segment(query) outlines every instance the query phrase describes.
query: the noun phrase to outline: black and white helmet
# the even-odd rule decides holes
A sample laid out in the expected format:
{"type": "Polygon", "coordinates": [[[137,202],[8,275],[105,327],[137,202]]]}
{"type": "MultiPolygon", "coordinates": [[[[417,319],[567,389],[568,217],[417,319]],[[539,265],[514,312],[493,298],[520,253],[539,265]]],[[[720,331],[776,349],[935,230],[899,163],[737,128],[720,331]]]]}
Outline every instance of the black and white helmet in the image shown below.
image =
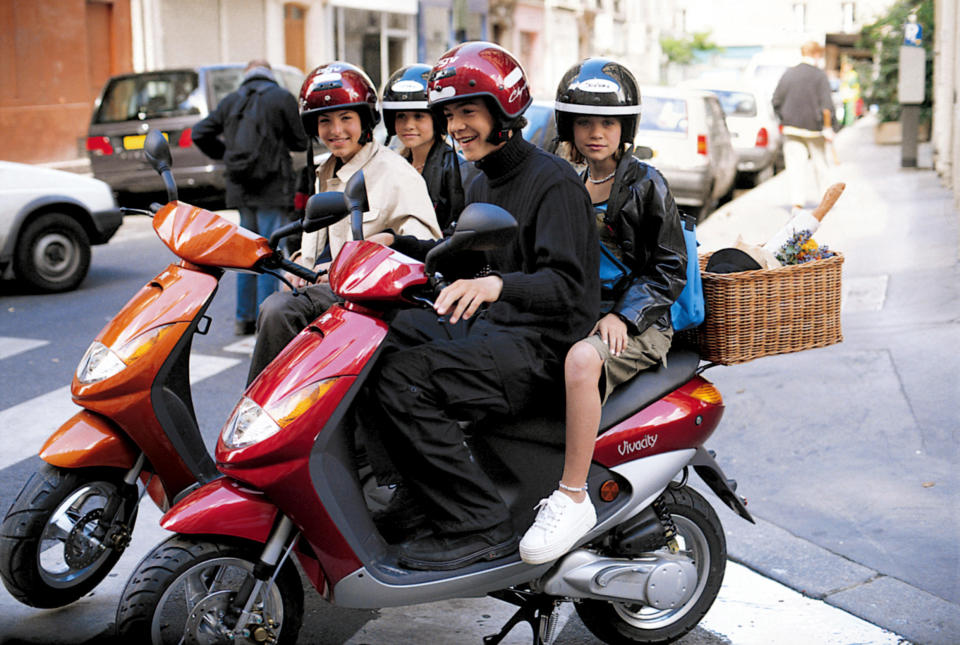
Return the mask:
{"type": "MultiPolygon", "coordinates": [[[[396,135],[395,123],[397,111],[429,111],[427,92],[427,87],[432,67],[426,64],[419,63],[403,67],[392,74],[383,86],[381,94],[381,109],[384,119],[384,124],[388,134],[388,139],[396,135]]],[[[434,136],[438,139],[446,135],[446,123],[444,119],[439,118],[431,112],[434,128],[434,136]]]]}
{"type": "Polygon", "coordinates": [[[559,141],[573,142],[573,123],[576,115],[603,116],[614,116],[621,120],[621,143],[632,143],[641,110],[641,100],[639,87],[632,73],[623,65],[607,58],[588,58],[570,68],[564,75],[558,85],[555,104],[555,115],[559,141]]]}

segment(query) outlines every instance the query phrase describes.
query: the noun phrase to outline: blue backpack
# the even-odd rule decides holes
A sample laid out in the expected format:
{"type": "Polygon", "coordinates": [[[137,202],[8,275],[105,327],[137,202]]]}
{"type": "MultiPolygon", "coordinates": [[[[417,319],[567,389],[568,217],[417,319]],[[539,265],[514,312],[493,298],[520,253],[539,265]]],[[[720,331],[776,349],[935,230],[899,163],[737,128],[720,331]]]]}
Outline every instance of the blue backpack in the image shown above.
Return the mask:
{"type": "Polygon", "coordinates": [[[687,254],[686,284],[679,297],[671,307],[671,313],[673,328],[677,331],[693,328],[701,324],[705,317],[705,305],[698,256],[698,243],[696,237],[696,217],[689,215],[681,214],[684,238],[687,254]]]}

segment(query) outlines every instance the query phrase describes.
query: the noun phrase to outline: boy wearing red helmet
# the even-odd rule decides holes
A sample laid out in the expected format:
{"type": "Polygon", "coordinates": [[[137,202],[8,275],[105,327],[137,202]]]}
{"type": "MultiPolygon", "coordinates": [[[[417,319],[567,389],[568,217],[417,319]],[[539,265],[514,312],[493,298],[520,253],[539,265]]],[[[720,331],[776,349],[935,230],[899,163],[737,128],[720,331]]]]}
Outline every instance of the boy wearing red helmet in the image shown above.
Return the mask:
{"type": "MultiPolygon", "coordinates": [[[[400,156],[373,139],[373,129],[380,119],[376,91],[371,81],[360,68],[345,62],[334,62],[316,68],[304,81],[300,94],[300,114],[307,134],[317,134],[332,154],[317,171],[320,191],[342,191],[352,175],[359,170],[364,171],[370,210],[363,214],[364,238],[388,229],[420,239],[437,239],[441,234],[425,182],[418,172],[400,156]]],[[[262,303],[257,322],[257,338],[248,375],[248,384],[309,323],[335,302],[336,298],[326,283],[306,287],[297,298],[289,292],[275,293],[262,303]]],[[[336,257],[345,242],[351,239],[350,222],[343,220],[325,229],[302,235],[299,263],[313,269],[329,241],[331,259],[336,257]]]]}
{"type": "MultiPolygon", "coordinates": [[[[444,114],[448,131],[460,146],[463,156],[481,171],[466,190],[466,203],[487,202],[503,207],[517,219],[518,233],[514,243],[482,255],[487,266],[481,277],[457,280],[443,290],[435,303],[436,312],[413,310],[398,314],[360,413],[363,426],[378,433],[406,487],[402,500],[412,500],[420,508],[399,508],[379,519],[422,517],[433,533],[401,544],[398,563],[412,569],[452,569],[509,555],[518,547],[508,508],[490,480],[472,457],[458,422],[469,419],[482,432],[482,420],[492,414],[513,415],[522,411],[539,393],[556,390],[566,349],[590,330],[598,311],[597,240],[587,192],[568,163],[523,140],[519,132],[531,100],[522,68],[512,55],[492,43],[469,42],[452,49],[434,66],[429,89],[430,110],[444,114]]],[[[405,240],[400,236],[393,246],[402,250],[405,240]]]]}

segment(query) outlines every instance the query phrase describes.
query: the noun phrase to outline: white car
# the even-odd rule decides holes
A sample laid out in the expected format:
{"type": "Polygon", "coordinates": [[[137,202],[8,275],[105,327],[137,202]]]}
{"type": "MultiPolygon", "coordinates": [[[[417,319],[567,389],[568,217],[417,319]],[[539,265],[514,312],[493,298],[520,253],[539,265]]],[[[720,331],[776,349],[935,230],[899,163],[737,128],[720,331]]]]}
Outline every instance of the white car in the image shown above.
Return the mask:
{"type": "Polygon", "coordinates": [[[770,94],[757,85],[748,82],[699,80],[685,83],[686,86],[708,91],[717,96],[724,111],[733,146],[737,156],[737,174],[753,187],[783,168],[782,143],[779,120],[773,110],[770,94]]]}
{"type": "Polygon", "coordinates": [[[0,160],[0,277],[16,277],[37,291],[51,293],[72,290],[80,284],[88,272],[91,256],[91,244],[105,244],[120,227],[123,217],[109,186],[102,181],[74,173],[0,160]]]}

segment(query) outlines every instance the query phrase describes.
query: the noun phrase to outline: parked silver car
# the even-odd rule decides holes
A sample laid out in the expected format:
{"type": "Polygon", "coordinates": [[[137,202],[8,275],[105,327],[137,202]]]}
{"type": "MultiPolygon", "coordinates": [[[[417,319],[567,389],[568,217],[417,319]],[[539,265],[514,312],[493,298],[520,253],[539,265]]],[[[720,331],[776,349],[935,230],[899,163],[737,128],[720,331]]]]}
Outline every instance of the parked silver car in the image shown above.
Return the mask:
{"type": "MultiPolygon", "coordinates": [[[[151,192],[163,190],[163,184],[157,173],[143,159],[143,143],[148,129],[160,129],[168,139],[173,157],[173,171],[178,185],[183,188],[208,187],[223,191],[222,162],[209,159],[191,142],[191,129],[197,122],[207,116],[226,95],[239,87],[244,75],[245,64],[225,64],[120,75],[109,79],[95,104],[86,144],[94,176],[106,182],[117,192],[151,192]]],[[[277,65],[273,70],[278,82],[297,97],[304,75],[294,67],[277,65]]]]}
{"type": "Polygon", "coordinates": [[[641,88],[642,113],[635,139],[637,145],[651,149],[654,155],[647,161],[663,174],[678,205],[702,219],[713,210],[718,203],[732,195],[736,175],[737,161],[721,105],[715,95],[701,90],[669,88],[658,86],[641,88]]]}
{"type": "Polygon", "coordinates": [[[690,87],[709,91],[717,97],[725,114],[727,124],[737,156],[738,176],[753,187],[783,168],[782,143],[779,120],[773,110],[770,93],[751,83],[735,81],[720,82],[692,81],[690,87]]]}

